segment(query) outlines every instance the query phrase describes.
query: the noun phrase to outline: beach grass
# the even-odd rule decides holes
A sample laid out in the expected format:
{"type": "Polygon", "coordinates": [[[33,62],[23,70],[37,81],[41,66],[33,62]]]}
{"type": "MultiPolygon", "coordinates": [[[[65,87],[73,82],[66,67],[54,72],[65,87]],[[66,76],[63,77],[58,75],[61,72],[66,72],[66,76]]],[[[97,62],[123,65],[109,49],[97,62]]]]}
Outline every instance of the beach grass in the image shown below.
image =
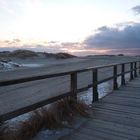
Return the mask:
{"type": "Polygon", "coordinates": [[[64,122],[68,122],[67,123],[68,126],[74,119],[77,116],[89,117],[89,108],[84,102],[80,101],[70,100],[72,99],[68,97],[63,99],[62,99],[54,103],[47,108],[48,107],[41,108],[37,110],[34,111],[28,120],[21,122],[18,130],[11,130],[8,128],[2,125],[1,124],[0,135],[0,140],[29,140],[38,134],[42,129],[46,129],[53,130],[59,128],[66,127],[64,122]]]}

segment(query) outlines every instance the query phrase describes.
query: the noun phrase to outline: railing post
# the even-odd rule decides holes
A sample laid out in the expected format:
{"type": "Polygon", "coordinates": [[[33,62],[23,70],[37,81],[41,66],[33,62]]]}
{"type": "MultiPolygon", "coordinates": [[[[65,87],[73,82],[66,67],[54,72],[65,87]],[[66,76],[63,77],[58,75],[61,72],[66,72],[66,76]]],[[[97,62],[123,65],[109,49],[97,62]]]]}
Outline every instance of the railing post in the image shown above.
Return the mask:
{"type": "Polygon", "coordinates": [[[121,75],[122,73],[121,78],[121,85],[125,85],[125,64],[122,64],[122,68],[121,75]]]}
{"type": "Polygon", "coordinates": [[[113,78],[114,76],[113,81],[113,89],[116,90],[118,89],[117,76],[117,66],[116,64],[113,68],[113,78]]]}
{"type": "Polygon", "coordinates": [[[130,65],[130,72],[131,70],[130,75],[130,80],[133,80],[134,76],[133,78],[133,62],[131,62],[130,65]]]}
{"type": "Polygon", "coordinates": [[[98,80],[98,70],[97,69],[93,69],[93,98],[92,102],[98,101],[99,97],[98,96],[98,82],[97,84],[98,80]]]}
{"type": "Polygon", "coordinates": [[[70,96],[72,100],[77,100],[77,72],[75,72],[71,74],[71,95],[70,96]]]}
{"type": "Polygon", "coordinates": [[[137,62],[134,62],[134,77],[137,77],[137,62]]]}
{"type": "Polygon", "coordinates": [[[140,60],[139,62],[139,75],[140,73],[140,60]]]}

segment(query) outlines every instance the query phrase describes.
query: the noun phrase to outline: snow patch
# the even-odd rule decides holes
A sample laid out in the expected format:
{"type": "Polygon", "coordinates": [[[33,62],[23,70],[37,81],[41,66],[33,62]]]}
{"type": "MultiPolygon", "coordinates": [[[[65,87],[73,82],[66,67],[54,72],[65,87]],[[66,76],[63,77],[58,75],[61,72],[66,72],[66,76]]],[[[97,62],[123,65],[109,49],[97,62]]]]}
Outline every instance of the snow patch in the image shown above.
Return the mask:
{"type": "Polygon", "coordinates": [[[23,67],[38,67],[43,66],[43,64],[22,64],[23,67]]]}
{"type": "Polygon", "coordinates": [[[7,71],[12,70],[16,68],[21,67],[21,65],[17,63],[11,61],[7,62],[9,61],[0,61],[0,70],[5,71],[7,71]]]}
{"type": "MultiPolygon", "coordinates": [[[[113,88],[113,84],[111,79],[110,81],[106,82],[103,83],[98,85],[98,87],[99,99],[107,95],[108,93],[112,92],[113,88]]],[[[79,94],[79,99],[83,101],[88,105],[92,104],[93,96],[93,89],[91,88],[89,89],[85,92],[80,95],[79,94]]],[[[125,80],[127,83],[130,79],[130,74],[126,74],[125,76],[125,80]]],[[[120,75],[117,79],[118,85],[119,88],[121,85],[121,77],[120,75]]]]}
{"type": "Polygon", "coordinates": [[[8,71],[16,69],[22,67],[28,67],[33,68],[31,67],[35,68],[33,67],[39,67],[45,65],[43,64],[38,64],[34,63],[28,64],[20,64],[10,61],[0,61],[0,71],[8,71]]]}
{"type": "Polygon", "coordinates": [[[5,122],[6,125],[12,130],[17,130],[20,126],[21,122],[25,122],[27,120],[31,117],[31,113],[28,113],[21,115],[17,117],[11,119],[5,122]]]}
{"type": "MultiPolygon", "coordinates": [[[[98,85],[98,88],[99,98],[101,98],[108,94],[108,93],[112,91],[112,87],[111,89],[112,85],[111,81],[107,82],[106,82],[98,85]]],[[[92,104],[93,96],[93,89],[91,88],[89,89],[85,92],[80,95],[79,94],[79,99],[83,101],[88,105],[92,104]]]]}

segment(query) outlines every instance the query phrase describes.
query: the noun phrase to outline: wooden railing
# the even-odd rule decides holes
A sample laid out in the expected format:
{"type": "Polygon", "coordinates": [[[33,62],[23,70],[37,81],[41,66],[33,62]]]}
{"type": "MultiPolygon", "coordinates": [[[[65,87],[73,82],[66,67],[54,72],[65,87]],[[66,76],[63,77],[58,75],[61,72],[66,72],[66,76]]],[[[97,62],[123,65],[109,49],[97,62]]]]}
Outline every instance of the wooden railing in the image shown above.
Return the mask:
{"type": "Polygon", "coordinates": [[[118,89],[117,77],[121,76],[121,85],[125,85],[126,81],[125,80],[125,74],[131,73],[130,74],[130,80],[131,80],[139,74],[140,74],[140,61],[133,61],[135,62],[131,62],[112,64],[94,67],[84,68],[86,69],[81,69],[73,71],[69,71],[60,73],[50,74],[36,76],[28,77],[17,79],[8,80],[4,81],[0,81],[0,87],[11,85],[13,85],[27,82],[32,81],[40,80],[48,78],[64,76],[66,75],[70,75],[70,79],[71,83],[70,91],[66,93],[62,94],[58,96],[47,99],[44,99],[44,100],[17,110],[4,114],[3,113],[0,117],[0,121],[4,121],[12,118],[22,114],[26,113],[35,109],[51,103],[63,98],[69,96],[73,99],[77,100],[77,93],[84,91],[85,91],[89,88],[93,87],[93,98],[92,102],[99,101],[98,84],[111,80],[113,80],[113,89],[116,90],[118,89]],[[86,72],[87,71],[92,71],[92,83],[87,86],[83,87],[79,89],[77,87],[77,74],[82,72],[86,72]],[[109,68],[112,67],[113,69],[113,76],[111,76],[102,80],[98,80],[98,70],[100,69],[109,68]],[[121,66],[121,73],[118,74],[117,68],[119,67],[117,66],[121,66]],[[129,70],[126,71],[125,66],[128,65],[129,65],[129,70]]]}

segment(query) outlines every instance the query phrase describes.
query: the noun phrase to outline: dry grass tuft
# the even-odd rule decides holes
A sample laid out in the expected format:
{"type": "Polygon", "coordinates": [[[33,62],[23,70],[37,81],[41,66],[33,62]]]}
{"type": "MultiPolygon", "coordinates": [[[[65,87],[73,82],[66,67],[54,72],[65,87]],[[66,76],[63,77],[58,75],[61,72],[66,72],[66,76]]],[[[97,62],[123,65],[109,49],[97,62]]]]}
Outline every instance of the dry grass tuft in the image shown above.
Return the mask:
{"type": "Polygon", "coordinates": [[[62,121],[63,123],[63,121],[67,121],[69,122],[73,120],[73,112],[71,107],[67,99],[62,99],[64,100],[60,100],[54,104],[47,110],[43,109],[42,111],[43,117],[45,121],[45,127],[50,129],[59,128],[57,127],[62,127],[63,125],[62,121]]]}
{"type": "Polygon", "coordinates": [[[75,114],[73,115],[79,114],[81,116],[85,117],[89,117],[89,106],[84,103],[85,102],[80,101],[76,102],[74,101],[70,101],[72,109],[75,114]]]}
{"type": "Polygon", "coordinates": [[[0,123],[0,140],[4,140],[4,136],[6,129],[6,127],[3,127],[3,123],[0,123]]]}
{"type": "Polygon", "coordinates": [[[17,132],[16,131],[12,131],[8,130],[10,131],[5,132],[2,137],[2,139],[0,139],[0,140],[21,140],[19,139],[18,139],[17,134],[17,132]]]}
{"type": "Polygon", "coordinates": [[[70,98],[66,98],[60,100],[55,103],[52,104],[48,109],[46,108],[42,108],[33,112],[32,116],[25,122],[21,122],[21,124],[20,128],[17,132],[15,131],[7,131],[6,127],[1,130],[0,131],[0,140],[28,140],[35,136],[42,128],[53,129],[64,126],[63,122],[67,122],[66,121],[69,123],[73,121],[74,117],[78,115],[86,117],[90,117],[89,116],[88,112],[89,108],[87,105],[80,101],[75,101],[70,99],[70,98]],[[2,136],[1,134],[2,132],[2,136]]]}
{"type": "Polygon", "coordinates": [[[44,126],[42,117],[38,111],[34,111],[31,117],[26,121],[21,123],[21,126],[19,131],[18,138],[22,140],[26,140],[31,138],[37,134],[44,126]]]}

